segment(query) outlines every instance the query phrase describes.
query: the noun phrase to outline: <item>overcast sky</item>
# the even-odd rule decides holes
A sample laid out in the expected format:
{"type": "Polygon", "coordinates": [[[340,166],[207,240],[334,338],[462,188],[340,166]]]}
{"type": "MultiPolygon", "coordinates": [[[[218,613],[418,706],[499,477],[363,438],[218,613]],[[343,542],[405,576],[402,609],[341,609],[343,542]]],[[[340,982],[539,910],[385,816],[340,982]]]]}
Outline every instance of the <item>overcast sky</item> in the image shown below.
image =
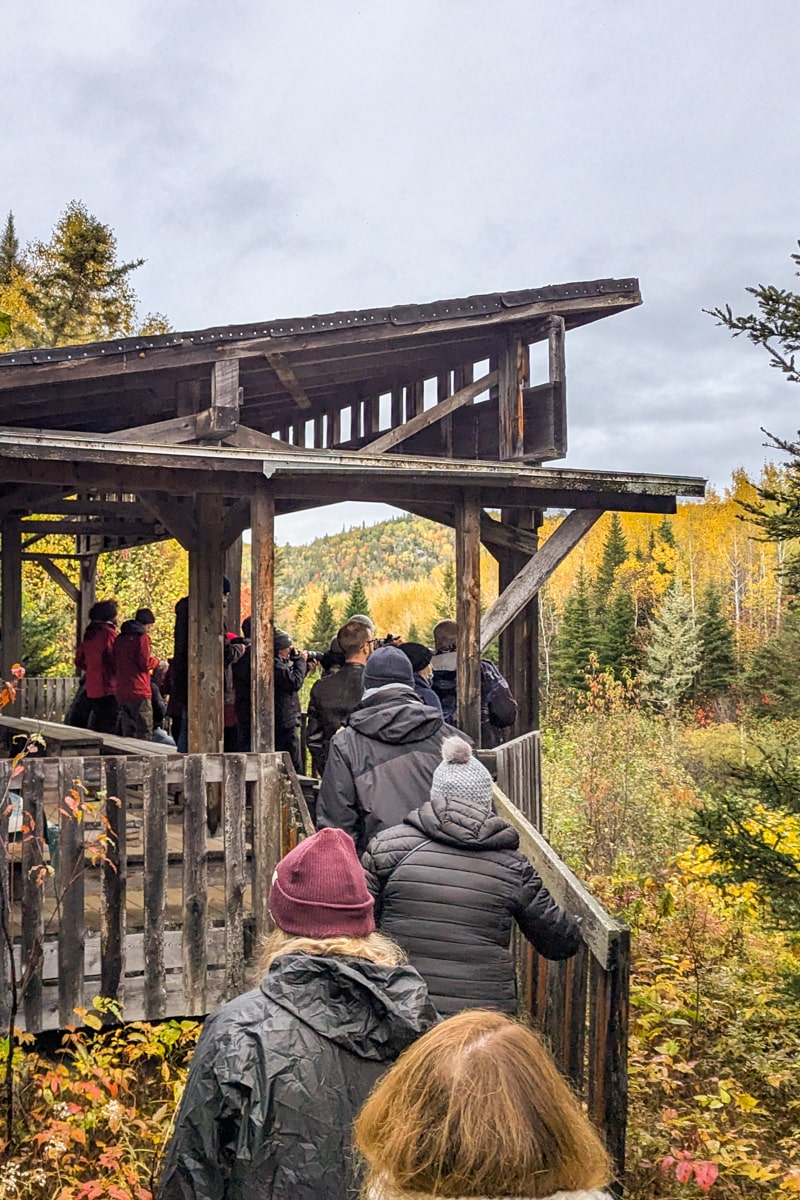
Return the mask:
{"type": "MultiPolygon", "coordinates": [[[[701,309],[729,301],[737,311],[750,310],[745,287],[758,281],[796,287],[790,256],[800,235],[800,89],[797,85],[799,0],[493,0],[220,0],[4,1],[2,19],[4,116],[0,133],[0,209],[13,209],[21,240],[46,236],[70,199],[79,199],[117,231],[122,257],[147,257],[135,280],[142,311],[163,310],[177,330],[612,276],[640,278],[644,306],[570,335],[567,346],[570,467],[703,475],[721,487],[737,465],[758,473],[765,456],[759,426],[790,436],[797,430],[799,389],[767,366],[766,355],[718,328],[701,309]]],[[[349,506],[281,520],[281,536],[298,541],[378,513],[373,507],[349,506]]]]}

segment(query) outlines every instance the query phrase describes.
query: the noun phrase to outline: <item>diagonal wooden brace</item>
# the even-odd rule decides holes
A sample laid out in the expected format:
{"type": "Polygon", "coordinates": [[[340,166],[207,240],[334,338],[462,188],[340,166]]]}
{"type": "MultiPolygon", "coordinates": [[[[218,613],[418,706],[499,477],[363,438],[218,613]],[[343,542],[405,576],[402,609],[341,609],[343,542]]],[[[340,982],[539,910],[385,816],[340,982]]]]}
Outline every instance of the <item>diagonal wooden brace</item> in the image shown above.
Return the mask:
{"type": "Polygon", "coordinates": [[[430,408],[415,415],[399,427],[391,429],[358,451],[362,454],[377,454],[390,449],[446,417],[459,408],[470,403],[483,392],[496,384],[498,379],[498,371],[492,371],[478,380],[466,386],[430,408]]]}
{"type": "Polygon", "coordinates": [[[481,650],[485,650],[507,627],[534,596],[560,564],[602,515],[603,510],[587,509],[579,509],[571,511],[554,532],[487,611],[481,622],[481,650]]]}

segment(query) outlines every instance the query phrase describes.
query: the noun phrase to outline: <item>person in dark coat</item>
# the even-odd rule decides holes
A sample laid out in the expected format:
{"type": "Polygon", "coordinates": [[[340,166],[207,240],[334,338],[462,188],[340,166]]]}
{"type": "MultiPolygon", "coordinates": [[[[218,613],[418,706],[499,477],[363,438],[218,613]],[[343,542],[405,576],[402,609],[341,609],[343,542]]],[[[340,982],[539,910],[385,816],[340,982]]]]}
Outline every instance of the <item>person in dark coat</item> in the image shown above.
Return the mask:
{"type": "Polygon", "coordinates": [[[298,694],[305,678],[307,669],[307,651],[296,651],[290,634],[280,629],[274,629],[274,716],[275,750],[289,753],[296,771],[304,774],[298,732],[301,719],[300,703],[298,694]]]}
{"type": "Polygon", "coordinates": [[[325,675],[313,684],[309,698],[308,713],[307,742],[315,773],[321,777],[324,773],[330,742],[335,733],[343,726],[361,698],[364,689],[363,672],[372,649],[374,628],[361,619],[349,621],[339,629],[336,640],[346,659],[338,671],[325,675]]]}
{"type": "Polygon", "coordinates": [[[440,699],[431,685],[433,671],[431,665],[433,655],[430,649],[422,644],[413,642],[404,642],[399,648],[409,658],[414,674],[414,689],[424,704],[442,711],[440,699]]]}
{"type": "Polygon", "coordinates": [[[510,945],[514,922],[539,953],[553,960],[574,956],[580,945],[580,921],[556,904],[527,858],[518,849],[519,833],[493,811],[491,775],[472,755],[470,747],[460,736],[447,739],[442,746],[443,760],[434,774],[429,800],[398,825],[374,836],[362,860],[370,892],[375,898],[378,927],[402,946],[427,983],[436,1010],[446,1016],[466,1008],[493,1008],[513,1015],[517,1009],[515,970],[510,945]]]}
{"type": "Polygon", "coordinates": [[[242,623],[244,652],[238,660],[232,664],[231,669],[234,693],[234,701],[238,733],[238,744],[237,749],[241,752],[250,752],[252,740],[251,671],[251,617],[247,616],[242,623]]]}
{"type": "MultiPolygon", "coordinates": [[[[504,731],[510,728],[517,719],[517,705],[506,679],[494,664],[485,659],[480,662],[481,694],[481,744],[484,749],[498,746],[504,739],[504,731]]],[[[448,619],[438,623],[433,630],[435,653],[432,660],[433,673],[431,685],[439,697],[446,721],[455,721],[457,710],[457,623],[448,619]]]]}
{"type": "Polygon", "coordinates": [[[113,646],[117,636],[118,603],[114,598],[94,603],[89,612],[89,621],[82,640],[77,649],[75,661],[78,672],[85,672],[85,693],[89,703],[88,727],[102,733],[114,733],[117,721],[118,707],[115,691],[113,646]]]}
{"type": "Polygon", "coordinates": [[[260,986],[227,1003],[207,1021],[194,1054],[157,1192],[158,1200],[353,1200],[360,1185],[360,1170],[351,1153],[351,1124],[370,1090],[401,1052],[436,1022],[423,981],[390,940],[374,932],[373,905],[351,840],[342,831],[326,829],[302,842],[277,864],[268,904],[277,927],[265,948],[260,986]]]}
{"type": "Polygon", "coordinates": [[[456,731],[444,723],[440,712],[422,703],[413,688],[413,672],[409,659],[396,647],[382,647],[371,655],[363,672],[364,696],[351,714],[347,726],[334,735],[320,789],[317,810],[317,827],[334,826],[349,832],[361,854],[374,834],[403,820],[407,813],[422,804],[429,794],[433,773],[441,758],[441,743],[456,731]]]}

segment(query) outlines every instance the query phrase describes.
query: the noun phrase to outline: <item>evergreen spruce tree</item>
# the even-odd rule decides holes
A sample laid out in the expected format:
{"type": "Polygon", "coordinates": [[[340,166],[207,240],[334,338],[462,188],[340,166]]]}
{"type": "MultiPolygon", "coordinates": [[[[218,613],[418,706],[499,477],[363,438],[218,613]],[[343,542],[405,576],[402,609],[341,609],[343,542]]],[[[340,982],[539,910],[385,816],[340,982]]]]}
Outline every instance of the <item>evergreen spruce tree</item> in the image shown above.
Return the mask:
{"type": "Polygon", "coordinates": [[[20,270],[22,263],[18,239],[16,233],[13,213],[9,211],[0,243],[0,288],[8,285],[15,270],[20,270]]]}
{"type": "Polygon", "coordinates": [[[437,620],[454,619],[456,610],[456,588],[455,567],[453,561],[448,561],[444,567],[441,587],[436,599],[435,608],[437,620]]]}
{"type": "Polygon", "coordinates": [[[44,676],[57,669],[61,665],[62,655],[60,644],[63,640],[67,625],[71,623],[66,613],[43,610],[38,605],[33,607],[23,606],[21,623],[22,663],[29,676],[44,676]]]}
{"type": "Polygon", "coordinates": [[[673,715],[682,701],[691,693],[700,664],[700,649],[698,632],[695,626],[689,598],[683,591],[681,580],[677,577],[666,594],[658,617],[650,622],[651,637],[642,674],[642,682],[651,701],[669,715],[673,715]]]}
{"type": "Polygon", "coordinates": [[[800,714],[800,673],[797,668],[800,661],[800,610],[794,608],[789,611],[778,634],[760,647],[755,654],[745,680],[745,687],[755,714],[776,719],[797,718],[800,714]]]}
{"type": "Polygon", "coordinates": [[[587,578],[582,566],[576,578],[575,586],[565,602],[552,675],[554,682],[564,688],[586,690],[586,676],[590,655],[596,651],[596,634],[587,578]]]}
{"type": "Polygon", "coordinates": [[[604,610],[612,590],[616,569],[626,561],[628,553],[627,545],[620,518],[618,513],[613,513],[604,545],[602,557],[595,584],[595,604],[599,619],[602,620],[604,610]]]}
{"type": "Polygon", "coordinates": [[[343,617],[343,623],[347,622],[351,617],[358,614],[366,616],[370,616],[369,606],[367,597],[361,577],[357,576],[354,580],[352,585],[343,617]]]}
{"type": "Polygon", "coordinates": [[[406,641],[416,643],[420,643],[420,635],[416,623],[412,621],[407,630],[406,641]]]}
{"type": "Polygon", "coordinates": [[[694,828],[701,841],[712,849],[714,870],[710,881],[721,887],[754,882],[771,918],[779,928],[800,931],[800,860],[792,847],[790,830],[800,822],[800,742],[786,741],[783,732],[776,743],[756,747],[758,757],[741,766],[731,766],[727,777],[712,784],[701,809],[693,817],[694,828]]]}
{"type": "Polygon", "coordinates": [[[630,593],[618,588],[613,594],[607,607],[599,642],[599,659],[603,669],[612,673],[618,679],[635,674],[639,663],[640,653],[635,620],[635,607],[630,593]]]}
{"type": "Polygon", "coordinates": [[[656,531],[657,537],[664,543],[674,548],[676,544],[670,520],[667,515],[664,515],[656,531]]]}
{"type": "Polygon", "coordinates": [[[706,698],[718,697],[730,691],[736,681],[737,672],[734,645],[734,632],[730,621],[723,612],[720,593],[711,582],[703,593],[699,615],[700,669],[698,675],[696,691],[699,696],[706,698]]]}
{"type": "Polygon", "coordinates": [[[329,601],[327,589],[322,594],[315,616],[310,638],[311,642],[310,648],[322,653],[328,650],[331,641],[338,631],[339,625],[336,620],[335,615],[329,601]]]}

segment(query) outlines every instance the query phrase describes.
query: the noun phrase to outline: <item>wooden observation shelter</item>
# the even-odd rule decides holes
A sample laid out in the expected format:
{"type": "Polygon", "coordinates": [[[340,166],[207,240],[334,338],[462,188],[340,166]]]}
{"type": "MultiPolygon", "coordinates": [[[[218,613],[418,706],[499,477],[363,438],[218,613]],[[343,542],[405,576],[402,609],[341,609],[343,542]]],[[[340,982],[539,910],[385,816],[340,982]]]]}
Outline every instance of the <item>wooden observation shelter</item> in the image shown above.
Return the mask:
{"type": "MultiPolygon", "coordinates": [[[[92,602],[98,554],[173,536],[188,550],[190,609],[189,755],[184,759],[48,759],[25,765],[30,805],[80,771],[122,794],[133,784],[144,794],[144,914],[135,975],[128,978],[126,996],[140,987],[144,1016],[199,1012],[242,985],[244,864],[252,850],[252,906],[256,935],[267,930],[266,894],[275,856],[287,843],[287,805],[302,830],[305,818],[295,776],[272,750],[274,516],[345,500],[382,501],[446,524],[456,531],[459,726],[480,742],[480,651],[499,637],[501,666],[520,705],[515,739],[496,753],[497,778],[517,807],[501,801],[524,833],[522,843],[556,895],[584,914],[585,952],[562,971],[523,963],[530,1009],[540,1016],[563,1067],[579,1085],[587,1062],[589,1107],[621,1164],[624,1145],[627,966],[625,935],[538,839],[538,773],[531,745],[538,722],[537,591],[605,510],[673,514],[677,496],[702,496],[702,479],[573,470],[553,465],[567,453],[566,335],[641,303],[638,281],[631,278],[584,282],[419,304],[337,313],[0,355],[0,504],[3,670],[21,658],[21,563],[37,560],[77,602],[79,629],[92,602]],[[242,531],[252,529],[252,755],[223,755],[223,574],[239,579],[242,531]],[[183,971],[177,1000],[171,991],[165,926],[167,850],[157,842],[175,780],[184,789],[183,916],[177,953],[183,971]],[[226,925],[222,934],[210,928],[206,911],[205,801],[209,785],[224,791],[226,925]],[[71,535],[80,569],[79,585],[38,544],[51,533],[71,535]],[[500,596],[481,617],[479,562],[481,544],[499,561],[500,596]],[[543,511],[568,510],[565,518],[540,550],[536,533],[543,511]],[[531,379],[532,360],[546,362],[540,379],[531,379]],[[252,803],[252,831],[244,807],[252,803]]],[[[125,979],[124,843],[114,873],[103,876],[103,924],[93,988],[118,995],[125,979]]],[[[78,904],[72,900],[59,929],[57,988],[49,1023],[65,1023],[83,994],[89,954],[78,904]]],[[[46,976],[40,970],[23,997],[28,1029],[48,1025],[46,976]]],[[[34,944],[43,916],[29,887],[23,896],[22,951],[34,944]]],[[[82,855],[74,830],[62,824],[62,857],[82,855]]],[[[5,988],[0,954],[0,1009],[5,988]]]]}

